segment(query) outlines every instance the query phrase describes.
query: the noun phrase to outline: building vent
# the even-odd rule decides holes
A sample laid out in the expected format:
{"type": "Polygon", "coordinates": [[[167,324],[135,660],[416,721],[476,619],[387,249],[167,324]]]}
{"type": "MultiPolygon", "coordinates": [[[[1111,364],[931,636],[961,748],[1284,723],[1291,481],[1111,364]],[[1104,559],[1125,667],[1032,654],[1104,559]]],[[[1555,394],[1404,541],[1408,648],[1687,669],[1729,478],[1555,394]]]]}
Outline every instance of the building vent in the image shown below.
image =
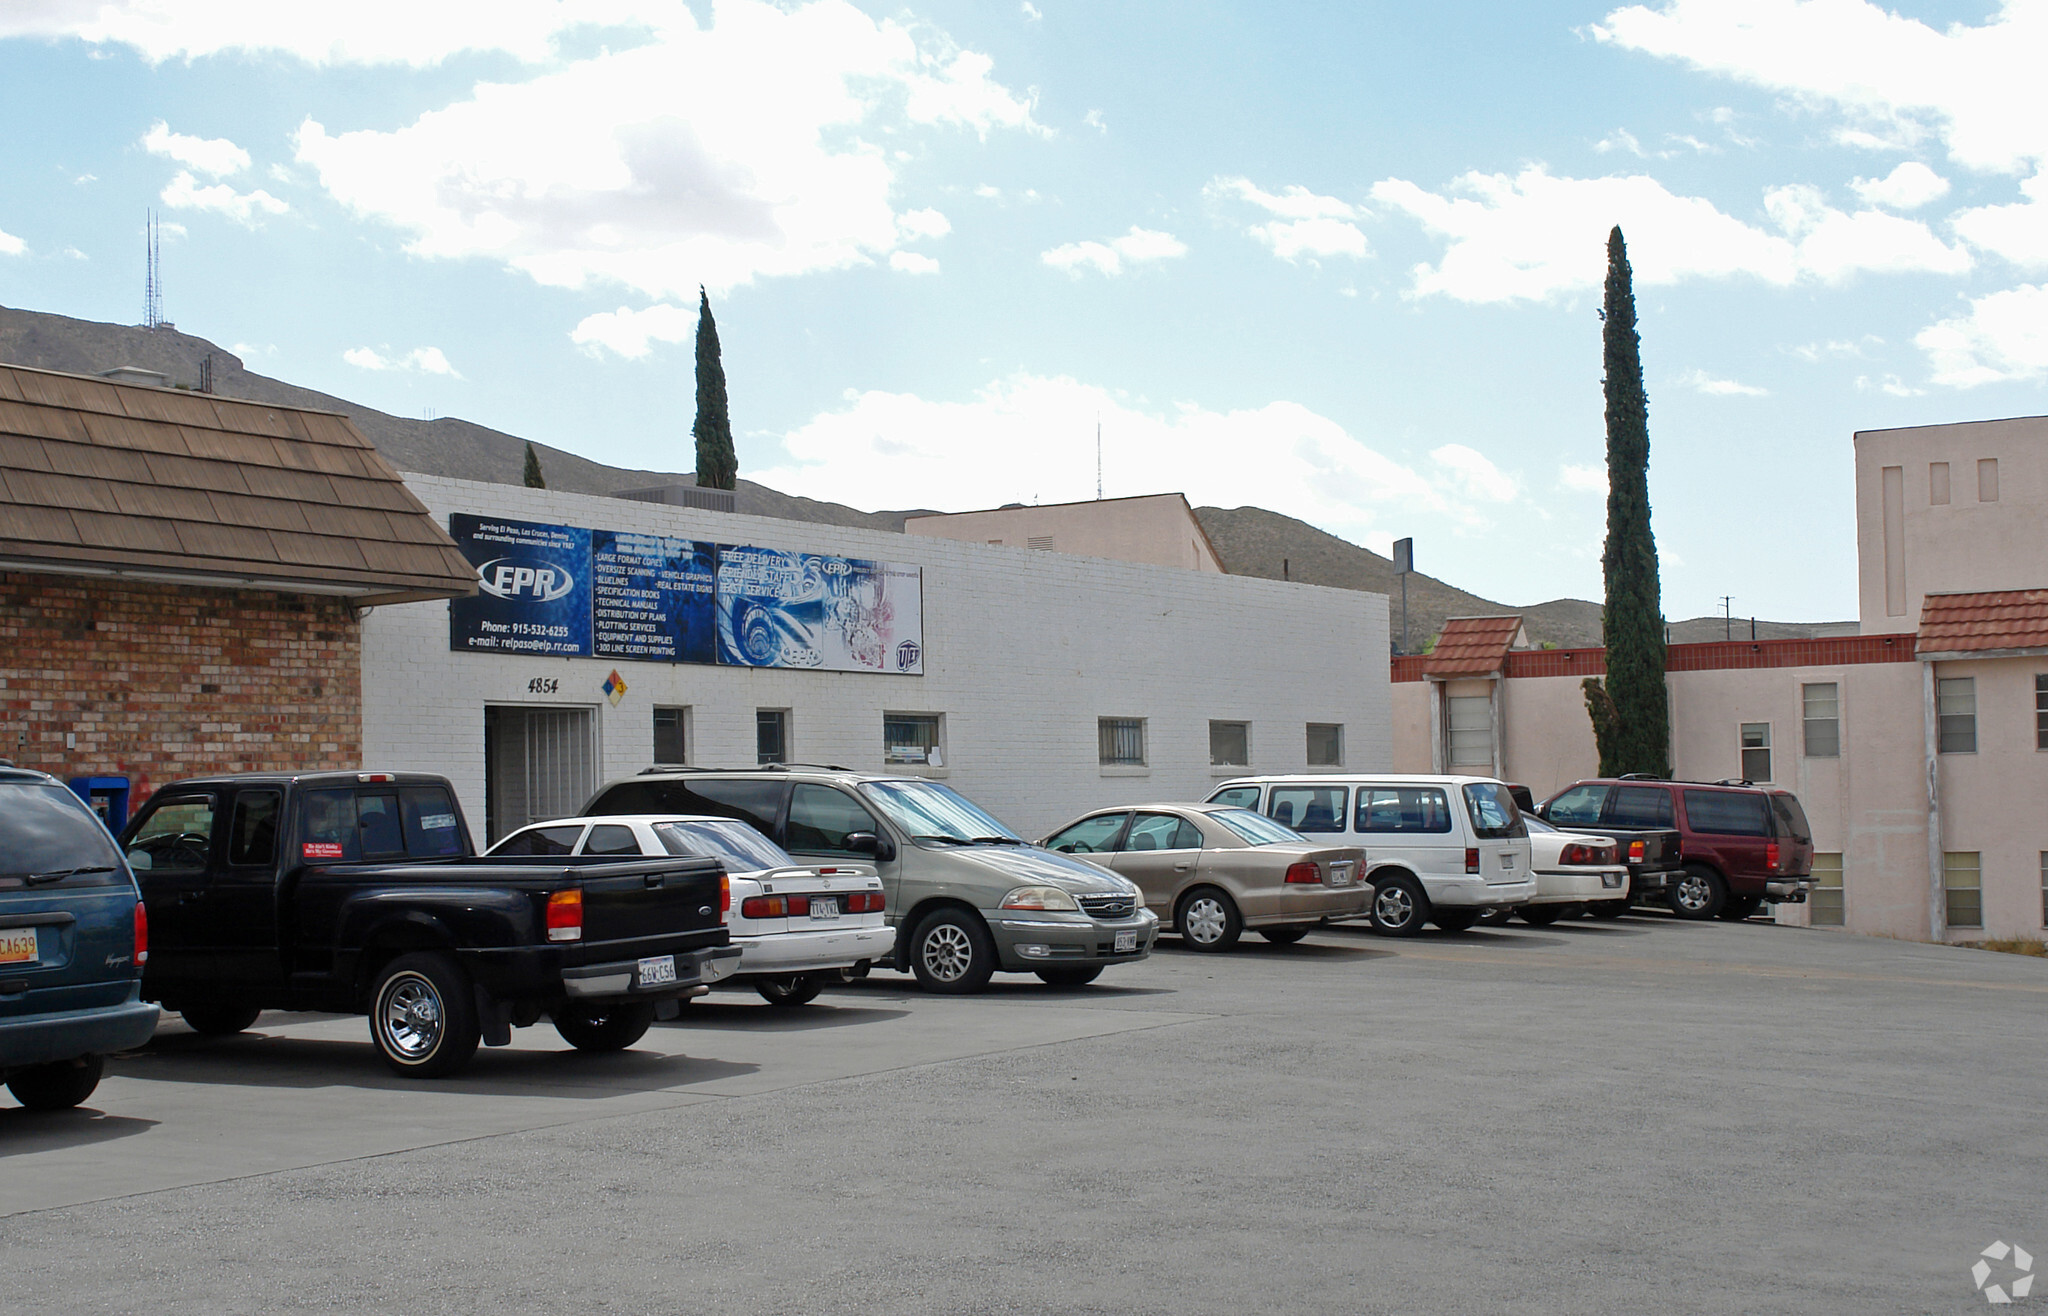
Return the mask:
{"type": "Polygon", "coordinates": [[[1029,548],[1035,550],[1051,551],[1055,549],[1054,536],[1048,535],[1044,536],[1029,536],[1027,542],[1029,548]]]}
{"type": "Polygon", "coordinates": [[[736,492],[729,490],[700,488],[692,481],[650,488],[614,491],[610,496],[622,499],[732,513],[736,511],[736,492]]]}
{"type": "Polygon", "coordinates": [[[164,373],[133,366],[121,366],[99,372],[100,377],[116,383],[163,388],[170,386],[168,376],[164,373]]]}

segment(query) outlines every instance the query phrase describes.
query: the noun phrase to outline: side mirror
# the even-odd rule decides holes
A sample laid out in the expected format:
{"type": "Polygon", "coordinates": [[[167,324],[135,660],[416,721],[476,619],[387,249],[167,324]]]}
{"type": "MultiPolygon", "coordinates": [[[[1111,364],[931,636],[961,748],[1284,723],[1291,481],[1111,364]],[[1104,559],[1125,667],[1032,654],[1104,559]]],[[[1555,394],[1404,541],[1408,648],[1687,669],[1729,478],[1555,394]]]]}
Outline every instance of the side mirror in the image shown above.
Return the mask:
{"type": "Polygon", "coordinates": [[[895,858],[894,846],[874,832],[859,831],[847,834],[843,842],[844,848],[854,853],[865,855],[882,863],[895,858]]]}

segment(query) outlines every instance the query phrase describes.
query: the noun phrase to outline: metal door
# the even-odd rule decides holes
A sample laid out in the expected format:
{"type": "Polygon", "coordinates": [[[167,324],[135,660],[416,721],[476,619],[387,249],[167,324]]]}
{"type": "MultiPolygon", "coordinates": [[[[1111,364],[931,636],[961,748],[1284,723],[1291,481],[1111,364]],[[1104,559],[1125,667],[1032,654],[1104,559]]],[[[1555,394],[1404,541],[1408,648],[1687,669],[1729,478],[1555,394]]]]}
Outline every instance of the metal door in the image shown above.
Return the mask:
{"type": "Polygon", "coordinates": [[[595,718],[589,707],[486,706],[486,829],[491,843],[530,823],[575,815],[595,789],[595,718]]]}

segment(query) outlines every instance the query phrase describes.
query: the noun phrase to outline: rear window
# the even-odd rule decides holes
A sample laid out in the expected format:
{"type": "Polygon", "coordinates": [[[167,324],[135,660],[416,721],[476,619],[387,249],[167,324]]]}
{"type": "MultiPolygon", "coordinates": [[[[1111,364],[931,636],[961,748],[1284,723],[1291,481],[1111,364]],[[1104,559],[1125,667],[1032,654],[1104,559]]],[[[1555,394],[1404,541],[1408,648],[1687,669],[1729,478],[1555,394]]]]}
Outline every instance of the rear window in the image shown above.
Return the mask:
{"type": "Polygon", "coordinates": [[[602,793],[586,812],[594,814],[702,814],[736,819],[751,824],[765,836],[772,836],[779,821],[788,784],[780,780],[746,779],[690,779],[684,780],[635,780],[621,783],[602,793]]]}
{"type": "Polygon", "coordinates": [[[720,860],[730,873],[746,873],[789,866],[795,863],[789,855],[749,826],[732,822],[694,821],[673,821],[653,823],[653,830],[671,855],[709,857],[720,860]]]}
{"type": "Polygon", "coordinates": [[[1463,791],[1476,838],[1489,840],[1526,837],[1527,833],[1518,809],[1507,787],[1497,781],[1466,784],[1463,791]]]}
{"type": "Polygon", "coordinates": [[[1387,833],[1440,834],[1450,833],[1453,825],[1446,791],[1433,787],[1393,787],[1389,788],[1361,788],[1358,794],[1356,828],[1360,832],[1387,833]]]}
{"type": "Polygon", "coordinates": [[[24,879],[31,874],[43,874],[81,867],[118,870],[119,856],[103,825],[69,790],[45,782],[0,784],[0,878],[24,879]]]}
{"type": "Polygon", "coordinates": [[[1777,820],[1779,833],[1799,844],[1808,845],[1812,843],[1811,829],[1802,807],[1796,797],[1787,793],[1776,793],[1771,796],[1772,807],[1777,820]]]}
{"type": "Polygon", "coordinates": [[[1625,786],[1614,789],[1608,820],[1615,826],[1629,828],[1669,828],[1675,825],[1671,791],[1665,787],[1643,786],[1625,786]]]}
{"type": "Polygon", "coordinates": [[[1271,791],[1266,814],[1282,825],[1300,833],[1342,833],[1344,829],[1349,788],[1313,786],[1274,786],[1271,791]]]}
{"type": "Polygon", "coordinates": [[[453,857],[463,854],[463,842],[456,809],[447,791],[439,786],[407,786],[400,791],[405,847],[408,854],[417,858],[453,857]]]}
{"type": "Polygon", "coordinates": [[[543,857],[571,855],[584,831],[583,824],[572,824],[567,826],[536,827],[515,833],[491,849],[490,857],[543,857]]]}
{"type": "Polygon", "coordinates": [[[464,851],[458,815],[446,789],[438,786],[409,786],[372,792],[346,788],[306,791],[302,806],[304,822],[296,861],[311,863],[379,861],[409,857],[425,859],[460,856],[464,851]]]}
{"type": "Polygon", "coordinates": [[[1767,837],[1771,835],[1771,807],[1763,792],[1685,790],[1684,804],[1691,830],[1695,832],[1740,836],[1767,837]]]}
{"type": "Polygon", "coordinates": [[[1542,808],[1542,816],[1554,824],[1570,827],[1598,824],[1610,788],[1604,785],[1580,785],[1566,790],[1542,808]]]}
{"type": "Polygon", "coordinates": [[[1299,843],[1307,838],[1260,814],[1247,810],[1233,808],[1214,811],[1208,815],[1252,845],[1299,843]]]}
{"type": "Polygon", "coordinates": [[[1235,786],[1223,788],[1214,793],[1207,802],[1227,805],[1253,810],[1257,809],[1262,788],[1258,786],[1235,786]]]}

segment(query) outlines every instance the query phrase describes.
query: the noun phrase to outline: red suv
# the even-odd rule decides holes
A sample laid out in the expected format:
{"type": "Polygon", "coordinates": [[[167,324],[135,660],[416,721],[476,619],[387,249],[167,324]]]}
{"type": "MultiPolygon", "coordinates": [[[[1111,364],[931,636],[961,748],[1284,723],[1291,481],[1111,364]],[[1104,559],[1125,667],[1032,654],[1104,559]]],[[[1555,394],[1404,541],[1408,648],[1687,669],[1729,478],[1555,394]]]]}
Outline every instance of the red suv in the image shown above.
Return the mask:
{"type": "Polygon", "coordinates": [[[1735,781],[1708,783],[1664,780],[1632,775],[1619,778],[1580,781],[1553,796],[1535,811],[1556,826],[1596,831],[1606,827],[1675,828],[1681,831],[1684,873],[1667,888],[1670,907],[1681,918],[1743,920],[1768,900],[1803,904],[1811,888],[1812,835],[1798,798],[1787,791],[1735,781]]]}

